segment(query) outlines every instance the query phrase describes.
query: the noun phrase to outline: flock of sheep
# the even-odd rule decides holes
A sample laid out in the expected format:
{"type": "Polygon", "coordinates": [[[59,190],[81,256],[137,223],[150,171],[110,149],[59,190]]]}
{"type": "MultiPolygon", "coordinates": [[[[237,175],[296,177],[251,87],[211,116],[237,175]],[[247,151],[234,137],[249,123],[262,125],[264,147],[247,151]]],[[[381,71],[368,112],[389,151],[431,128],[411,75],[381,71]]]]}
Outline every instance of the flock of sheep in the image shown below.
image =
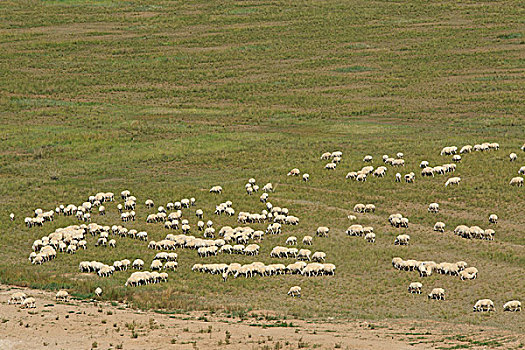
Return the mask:
{"type": "MultiPolygon", "coordinates": [[[[88,249],[88,235],[95,237],[95,246],[116,248],[117,239],[126,237],[146,242],[149,249],[160,250],[150,264],[150,271],[142,271],[145,264],[142,259],[129,260],[124,259],[108,264],[96,261],[83,261],[78,265],[81,273],[96,273],[101,277],[110,277],[117,271],[138,270],[131,273],[124,285],[132,287],[168,281],[168,271],[175,271],[178,267],[178,256],[172,249],[193,249],[201,259],[222,254],[241,254],[247,256],[258,256],[261,248],[260,244],[266,235],[280,235],[284,225],[298,225],[301,220],[287,209],[273,205],[269,200],[274,188],[270,182],[260,188],[252,177],[245,185],[246,194],[250,195],[262,191],[259,201],[264,204],[264,209],[257,213],[238,211],[236,222],[243,225],[267,223],[267,230],[259,230],[246,226],[225,226],[216,229],[212,220],[203,221],[204,212],[201,208],[194,211],[198,222],[192,228],[189,209],[196,206],[196,198],[186,198],[158,207],[156,211],[147,215],[146,224],[162,224],[166,230],[181,230],[181,234],[168,233],[162,241],[148,241],[148,232],[125,228],[121,225],[103,226],[91,222],[93,210],[101,216],[106,215],[108,203],[116,201],[114,194],[101,192],[88,197],[87,201],[80,204],[59,205],[53,210],[47,211],[36,209],[33,217],[26,217],[24,221],[27,227],[42,226],[45,222],[54,220],[59,216],[75,216],[80,224],[57,229],[53,232],[34,241],[29,259],[33,265],[41,265],[52,260],[61,252],[74,254],[80,249],[88,249]],[[197,237],[193,232],[197,232],[203,237],[197,237]]],[[[230,263],[205,264],[197,263],[192,266],[191,271],[220,275],[225,282],[229,276],[236,277],[274,276],[290,274],[305,276],[333,276],[337,268],[334,264],[325,262],[327,256],[326,252],[295,248],[299,239],[293,235],[284,240],[285,246],[275,246],[270,253],[271,258],[297,260],[288,264],[266,264],[256,261],[248,264],[230,263]]],[[[392,265],[398,270],[419,272],[420,277],[428,277],[434,273],[457,276],[464,280],[472,280],[478,278],[478,270],[461,261],[455,263],[427,261],[405,260],[397,257],[392,260],[392,265]]],[[[385,165],[374,168],[370,164],[357,171],[348,172],[345,178],[365,182],[368,175],[384,178],[388,170],[387,165],[394,167],[405,167],[404,153],[397,153],[395,158],[384,155],[382,159],[385,165]]],[[[455,145],[441,149],[441,155],[453,156],[452,163],[430,167],[428,160],[420,162],[421,177],[440,175],[454,172],[462,160],[455,145]]],[[[119,194],[123,202],[115,205],[124,224],[136,220],[137,199],[126,189],[119,194]]],[[[466,238],[494,240],[495,231],[474,226],[458,225],[454,231],[456,235],[466,238]]],[[[373,227],[353,223],[346,231],[347,235],[363,237],[368,243],[376,243],[376,236],[373,227]]],[[[324,167],[333,171],[342,160],[342,151],[322,153],[321,159],[330,161],[324,167]]],[[[459,153],[466,154],[475,151],[499,150],[498,143],[485,143],[472,146],[468,145],[462,147],[459,153]]],[[[24,307],[35,307],[35,299],[20,292],[11,295],[10,303],[20,304],[24,307]]],[[[393,228],[408,228],[410,220],[399,213],[389,215],[388,221],[393,228]]],[[[214,214],[233,216],[236,212],[231,201],[225,201],[216,205],[214,214]]],[[[474,306],[474,311],[494,311],[494,305],[490,299],[480,299],[474,306]]],[[[375,213],[376,205],[358,203],[353,208],[355,213],[375,213]]],[[[414,172],[403,175],[399,173],[395,174],[395,182],[413,183],[417,177],[414,172]]],[[[445,289],[433,288],[428,295],[429,299],[445,300],[445,289]]],[[[504,311],[521,311],[521,304],[517,299],[504,304],[504,311]]],[[[405,233],[396,236],[394,245],[408,245],[411,237],[405,233]]],[[[411,293],[422,294],[422,282],[412,282],[407,289],[411,293]]],[[[315,232],[316,237],[327,237],[331,230],[325,226],[319,226],[315,232]]],[[[292,286],[287,294],[293,297],[301,297],[301,286],[292,286]]],[[[310,235],[306,235],[300,240],[304,246],[311,246],[315,239],[310,235]]],[[[462,180],[458,177],[449,177],[444,186],[458,185],[462,180]]],[[[67,301],[69,295],[67,291],[59,291],[56,296],[57,300],[67,301]]],[[[437,221],[433,228],[437,232],[445,232],[446,224],[437,221]]],[[[218,185],[210,188],[210,194],[221,195],[224,189],[218,185]]],[[[510,185],[523,186],[523,177],[515,177],[510,181],[510,185]]],[[[437,213],[440,209],[438,202],[428,205],[429,213],[437,213]]],[[[300,176],[301,172],[297,167],[288,172],[287,176],[300,176]]],[[[155,205],[153,200],[147,199],[144,203],[146,209],[152,209],[155,205]]],[[[489,224],[496,224],[498,220],[497,214],[490,214],[489,224]]],[[[373,156],[368,155],[363,158],[364,163],[373,163],[373,156]]],[[[310,175],[304,172],[301,178],[306,182],[310,180],[310,175]]],[[[512,152],[509,160],[514,161],[519,157],[512,152]]],[[[356,215],[348,215],[348,220],[357,221],[356,215]]],[[[96,288],[95,293],[99,297],[103,290],[96,288]]],[[[521,167],[518,174],[525,174],[525,167],[521,167]]],[[[14,221],[15,215],[10,213],[10,219],[14,221]]]]}

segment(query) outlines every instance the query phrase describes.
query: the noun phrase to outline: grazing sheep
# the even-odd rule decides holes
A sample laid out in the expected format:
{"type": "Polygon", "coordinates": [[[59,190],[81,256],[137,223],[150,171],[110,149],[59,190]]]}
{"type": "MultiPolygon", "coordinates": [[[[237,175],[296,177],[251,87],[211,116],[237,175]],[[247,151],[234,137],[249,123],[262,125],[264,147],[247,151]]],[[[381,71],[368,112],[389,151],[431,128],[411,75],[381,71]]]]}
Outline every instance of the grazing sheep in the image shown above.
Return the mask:
{"type": "Polygon", "coordinates": [[[355,205],[353,209],[355,211],[353,212],[360,213],[364,213],[366,209],[366,205],[359,203],[355,205]]]}
{"type": "Polygon", "coordinates": [[[457,163],[461,162],[462,158],[460,155],[454,155],[452,159],[453,161],[457,163]]]}
{"type": "Polygon", "coordinates": [[[421,294],[421,292],[422,284],[419,282],[413,282],[411,283],[410,283],[408,288],[408,292],[414,294],[421,294]]]}
{"type": "Polygon", "coordinates": [[[372,162],[373,158],[372,156],[368,155],[367,155],[363,158],[363,162],[372,162]]]}
{"type": "Polygon", "coordinates": [[[523,175],[525,174],[525,166],[523,166],[519,169],[518,174],[523,175]]]}
{"type": "Polygon", "coordinates": [[[356,224],[355,225],[351,225],[346,231],[347,235],[352,236],[363,236],[364,232],[364,229],[362,225],[356,224]]]}
{"type": "Polygon", "coordinates": [[[294,286],[290,288],[287,294],[291,296],[292,297],[301,297],[301,287],[297,286],[294,286]]]}
{"type": "Polygon", "coordinates": [[[21,292],[16,292],[12,294],[8,301],[8,304],[22,304],[22,303],[27,297],[27,295],[25,293],[21,292]]]}
{"type": "Polygon", "coordinates": [[[330,152],[326,152],[321,155],[321,160],[326,160],[331,158],[332,156],[332,154],[330,152]]]}
{"type": "Polygon", "coordinates": [[[511,153],[509,156],[511,162],[515,161],[517,158],[517,154],[515,153],[511,153]]]}
{"type": "Polygon", "coordinates": [[[371,232],[370,232],[366,234],[364,238],[367,242],[371,243],[375,243],[376,236],[375,233],[371,232]]]}
{"type": "Polygon", "coordinates": [[[524,178],[522,177],[516,177],[512,178],[509,184],[512,186],[522,187],[524,183],[524,178]]]}
{"type": "Polygon", "coordinates": [[[132,264],[132,268],[139,270],[141,270],[142,269],[144,265],[144,261],[140,259],[135,259],[132,264]]]}
{"type": "Polygon", "coordinates": [[[94,292],[97,297],[100,297],[102,295],[103,291],[100,287],[98,287],[94,290],[96,291],[94,292]]]}
{"type": "Polygon", "coordinates": [[[105,215],[106,213],[105,207],[104,206],[100,206],[98,210],[99,210],[99,215],[105,215]]]}
{"type": "Polygon", "coordinates": [[[36,308],[36,302],[35,298],[31,297],[27,297],[29,298],[25,298],[22,302],[21,308],[36,308]]]}
{"type": "Polygon", "coordinates": [[[473,307],[473,311],[476,312],[486,312],[495,311],[495,309],[493,301],[489,299],[481,299],[477,301],[473,307]]]}
{"type": "Polygon", "coordinates": [[[450,178],[446,181],[445,186],[446,188],[449,185],[459,185],[461,178],[459,177],[453,177],[451,178],[450,178]]]}
{"type": "Polygon", "coordinates": [[[11,221],[14,221],[15,217],[14,213],[10,213],[10,215],[9,216],[11,221]]]}
{"type": "Polygon", "coordinates": [[[427,161],[422,161],[420,164],[420,168],[424,169],[425,168],[429,166],[429,162],[427,161]]]}
{"type": "Polygon", "coordinates": [[[332,163],[328,163],[325,165],[325,169],[330,170],[335,170],[337,165],[336,163],[330,162],[332,163]]]}
{"type": "Polygon", "coordinates": [[[405,162],[404,159],[394,159],[391,164],[392,164],[393,167],[403,166],[403,167],[405,166],[405,162]]]}
{"type": "Polygon", "coordinates": [[[312,245],[313,243],[313,238],[314,237],[306,235],[308,236],[304,236],[303,240],[302,241],[303,244],[308,245],[312,245]]]}
{"type": "Polygon", "coordinates": [[[297,238],[295,236],[291,236],[287,238],[286,243],[288,245],[297,245],[297,238]]]}
{"type": "Polygon", "coordinates": [[[503,311],[517,312],[521,311],[521,302],[517,300],[513,300],[504,304],[503,309],[503,311]]]}
{"type": "Polygon", "coordinates": [[[287,175],[288,176],[296,176],[300,175],[300,170],[297,168],[293,168],[295,169],[290,170],[287,175]]]}
{"type": "Polygon", "coordinates": [[[223,190],[222,187],[217,185],[218,186],[215,186],[211,187],[209,191],[210,193],[221,194],[223,190]]]}
{"type": "Polygon", "coordinates": [[[397,236],[394,242],[394,245],[408,245],[410,240],[410,236],[406,234],[402,234],[397,236]]]}
{"type": "Polygon", "coordinates": [[[303,174],[303,181],[308,182],[306,181],[310,181],[309,180],[310,175],[308,173],[304,173],[306,174],[303,174]]]}
{"type": "Polygon", "coordinates": [[[297,260],[306,260],[311,261],[311,251],[307,249],[300,249],[298,252],[297,256],[297,260]]]}
{"type": "Polygon", "coordinates": [[[472,152],[472,148],[474,148],[470,145],[466,145],[462,147],[460,151],[461,154],[466,153],[470,153],[472,152]]]}
{"type": "Polygon", "coordinates": [[[428,299],[445,300],[445,290],[442,288],[434,288],[428,295],[428,299]]]}
{"type": "Polygon", "coordinates": [[[262,190],[265,192],[274,192],[274,189],[272,183],[267,183],[267,184],[263,186],[262,190]]]}
{"type": "Polygon", "coordinates": [[[428,211],[432,213],[436,213],[439,212],[439,204],[434,202],[434,203],[429,204],[428,211]]]}
{"type": "Polygon", "coordinates": [[[456,153],[457,151],[457,147],[455,146],[451,146],[449,147],[445,147],[441,150],[440,155],[452,155],[456,153]]]}
{"type": "Polygon", "coordinates": [[[321,226],[317,228],[316,232],[316,236],[321,237],[327,237],[329,232],[329,228],[327,227],[321,226]]]}
{"type": "Polygon", "coordinates": [[[445,223],[441,222],[436,222],[433,229],[438,232],[444,233],[445,229],[445,223]]]}
{"type": "Polygon", "coordinates": [[[69,297],[69,293],[67,291],[61,290],[57,292],[55,297],[57,301],[61,300],[62,301],[68,301],[69,297]]]}
{"type": "Polygon", "coordinates": [[[400,173],[396,173],[395,176],[395,182],[401,182],[402,176],[400,173]]]}
{"type": "Polygon", "coordinates": [[[115,248],[116,246],[116,240],[114,239],[112,239],[108,241],[108,246],[112,248],[115,248]]]}
{"type": "Polygon", "coordinates": [[[351,214],[346,217],[351,221],[353,221],[357,220],[357,217],[355,215],[351,215],[351,214]]]}
{"type": "Polygon", "coordinates": [[[489,223],[491,223],[496,224],[498,221],[498,216],[495,214],[491,214],[489,217],[489,223]]]}
{"type": "Polygon", "coordinates": [[[317,252],[316,252],[311,256],[311,260],[317,262],[324,262],[326,259],[326,253],[319,251],[317,252]]]}
{"type": "Polygon", "coordinates": [[[374,204],[366,204],[365,206],[365,210],[363,211],[368,212],[375,212],[375,211],[376,208],[374,204]]]}

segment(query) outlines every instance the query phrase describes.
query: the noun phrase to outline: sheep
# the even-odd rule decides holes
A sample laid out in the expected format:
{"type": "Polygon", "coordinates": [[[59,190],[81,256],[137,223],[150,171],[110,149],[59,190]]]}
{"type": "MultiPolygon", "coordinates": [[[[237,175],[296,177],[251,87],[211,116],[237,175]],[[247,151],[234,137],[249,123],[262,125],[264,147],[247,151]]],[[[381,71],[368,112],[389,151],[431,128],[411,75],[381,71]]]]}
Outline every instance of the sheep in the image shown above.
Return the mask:
{"type": "Polygon", "coordinates": [[[525,173],[525,166],[523,166],[518,170],[518,174],[520,175],[524,175],[525,173]]]}
{"type": "Polygon", "coordinates": [[[375,233],[371,232],[370,232],[366,234],[364,238],[367,242],[371,243],[375,243],[375,239],[376,237],[375,233]]]}
{"type": "Polygon", "coordinates": [[[326,253],[319,251],[317,252],[316,252],[311,256],[311,260],[313,261],[320,262],[324,262],[326,258],[326,253]]]}
{"type": "Polygon", "coordinates": [[[61,300],[62,301],[68,301],[69,297],[69,293],[67,291],[61,290],[56,293],[55,297],[57,301],[61,300]]]}
{"type": "Polygon", "coordinates": [[[434,226],[433,230],[439,232],[444,233],[445,229],[445,223],[441,222],[436,222],[434,226]]]}
{"type": "Polygon", "coordinates": [[[490,214],[489,217],[489,223],[496,224],[497,224],[498,220],[498,216],[495,214],[490,214]]]}
{"type": "Polygon", "coordinates": [[[357,172],[349,172],[345,177],[345,179],[356,179],[357,175],[357,172]]]}
{"type": "Polygon", "coordinates": [[[307,249],[301,249],[298,251],[297,258],[299,260],[306,260],[311,261],[311,251],[307,249]]]}
{"type": "Polygon", "coordinates": [[[402,175],[400,173],[396,173],[395,176],[395,182],[401,182],[402,175]]]}
{"type": "Polygon", "coordinates": [[[321,237],[327,237],[330,231],[328,227],[321,226],[317,228],[316,232],[316,236],[321,237]]]}
{"type": "Polygon", "coordinates": [[[364,232],[364,229],[362,225],[354,224],[356,225],[351,225],[346,231],[347,235],[352,236],[363,236],[364,232]]]}
{"type": "Polygon", "coordinates": [[[428,299],[445,300],[445,290],[442,288],[434,288],[428,295],[428,299]]]}
{"type": "Polygon", "coordinates": [[[454,155],[452,159],[453,161],[457,163],[461,162],[462,158],[460,155],[454,155]]]}
{"type": "Polygon", "coordinates": [[[333,155],[329,152],[326,152],[322,154],[320,159],[322,160],[326,160],[331,158],[332,156],[333,155]]]}
{"type": "Polygon", "coordinates": [[[287,175],[288,176],[296,176],[300,175],[300,170],[297,168],[293,168],[295,169],[290,170],[287,175]]]}
{"type": "Polygon", "coordinates": [[[452,155],[456,153],[457,151],[457,147],[455,146],[451,146],[449,147],[445,147],[441,150],[440,155],[452,155]]]}
{"type": "Polygon", "coordinates": [[[439,204],[434,202],[434,203],[429,204],[428,211],[428,212],[435,213],[439,212],[439,204]]]}
{"type": "Polygon", "coordinates": [[[468,273],[467,271],[463,270],[459,272],[460,279],[463,280],[472,280],[476,278],[476,275],[474,274],[468,273]]]}
{"type": "Polygon", "coordinates": [[[353,212],[360,213],[364,213],[366,209],[366,205],[359,203],[355,205],[353,209],[355,211],[353,212]]]}
{"type": "Polygon", "coordinates": [[[434,177],[434,168],[430,167],[425,167],[421,172],[421,177],[430,176],[434,177]]]}
{"type": "Polygon", "coordinates": [[[272,183],[267,183],[267,184],[263,186],[262,190],[267,193],[268,192],[274,192],[274,189],[272,183]]]}
{"type": "Polygon", "coordinates": [[[14,221],[15,217],[15,214],[14,213],[10,213],[10,215],[9,216],[11,221],[14,221]]]}
{"type": "Polygon", "coordinates": [[[297,286],[294,286],[290,288],[287,294],[291,296],[292,297],[301,297],[301,287],[297,286]]]}
{"type": "Polygon", "coordinates": [[[310,181],[309,180],[310,175],[308,173],[304,173],[302,178],[304,182],[310,181]]]}
{"type": "Polygon", "coordinates": [[[25,293],[21,292],[14,292],[10,297],[8,301],[8,304],[21,304],[27,297],[27,295],[25,293]]]}
{"type": "Polygon", "coordinates": [[[495,309],[493,301],[489,299],[481,299],[477,301],[473,307],[473,311],[476,312],[486,312],[495,311],[495,309]]]}
{"type": "Polygon", "coordinates": [[[297,238],[295,236],[291,236],[287,238],[286,243],[288,245],[297,245],[297,238]]]}
{"type": "Polygon", "coordinates": [[[412,171],[411,173],[405,175],[404,178],[406,183],[413,183],[415,180],[415,175],[412,171]]]}
{"type": "Polygon", "coordinates": [[[143,270],[142,269],[144,265],[144,261],[140,259],[135,259],[132,264],[132,268],[139,270],[143,270]]]}
{"type": "Polygon", "coordinates": [[[462,154],[466,153],[470,153],[472,152],[472,148],[474,148],[470,145],[466,145],[461,148],[459,153],[462,154]]]}
{"type": "Polygon", "coordinates": [[[327,163],[325,166],[325,169],[330,170],[335,170],[337,165],[336,163],[330,162],[331,163],[327,163]]]}
{"type": "Polygon", "coordinates": [[[517,154],[515,153],[511,153],[509,156],[511,162],[515,161],[517,158],[517,154]]]}
{"type": "Polygon", "coordinates": [[[423,169],[429,166],[429,162],[424,160],[425,161],[421,161],[420,166],[421,169],[423,169]]]}
{"type": "Polygon", "coordinates": [[[516,177],[512,178],[509,184],[512,186],[522,187],[524,183],[524,178],[522,177],[516,177]]]}
{"type": "Polygon", "coordinates": [[[410,236],[406,234],[402,234],[397,236],[394,242],[394,245],[408,245],[410,240],[410,236]]]}
{"type": "Polygon", "coordinates": [[[25,298],[22,302],[21,308],[36,308],[36,302],[35,298],[31,297],[27,297],[29,298],[25,298]]]}
{"type": "Polygon", "coordinates": [[[525,152],[525,145],[524,143],[520,149],[524,152],[525,152]]]}
{"type": "Polygon", "coordinates": [[[363,211],[368,212],[375,212],[375,211],[376,208],[374,204],[366,204],[365,206],[365,210],[363,211]]]}
{"type": "Polygon", "coordinates": [[[106,210],[104,206],[101,205],[98,210],[99,211],[99,215],[104,215],[106,214],[106,210]]]}
{"type": "Polygon", "coordinates": [[[445,186],[446,188],[449,185],[459,185],[461,178],[459,177],[453,177],[451,178],[450,178],[446,181],[445,186]]]}
{"type": "Polygon", "coordinates": [[[100,297],[102,295],[103,291],[100,287],[97,287],[94,292],[97,297],[100,297]]]}
{"type": "Polygon", "coordinates": [[[509,301],[503,305],[503,311],[517,312],[521,311],[521,302],[517,300],[511,300],[513,301],[509,301]]]}
{"type": "Polygon", "coordinates": [[[351,214],[346,217],[351,221],[353,221],[357,220],[357,217],[355,215],[351,215],[351,214]]]}
{"type": "Polygon", "coordinates": [[[404,159],[394,159],[392,162],[392,166],[395,167],[403,166],[403,167],[405,166],[405,162],[404,159]]]}
{"type": "Polygon", "coordinates": [[[216,186],[211,187],[209,191],[210,193],[221,194],[223,190],[221,186],[216,185],[216,186]]]}
{"type": "Polygon", "coordinates": [[[413,282],[411,283],[410,283],[408,288],[408,292],[414,294],[421,294],[421,292],[422,284],[419,282],[413,282]]]}
{"type": "Polygon", "coordinates": [[[108,246],[114,248],[116,247],[116,240],[114,239],[112,239],[108,241],[108,246]]]}
{"type": "Polygon", "coordinates": [[[367,155],[363,158],[363,162],[371,162],[373,161],[373,157],[369,155],[367,155]]]}
{"type": "Polygon", "coordinates": [[[308,235],[303,237],[302,243],[306,245],[312,245],[313,243],[313,237],[308,235]]]}

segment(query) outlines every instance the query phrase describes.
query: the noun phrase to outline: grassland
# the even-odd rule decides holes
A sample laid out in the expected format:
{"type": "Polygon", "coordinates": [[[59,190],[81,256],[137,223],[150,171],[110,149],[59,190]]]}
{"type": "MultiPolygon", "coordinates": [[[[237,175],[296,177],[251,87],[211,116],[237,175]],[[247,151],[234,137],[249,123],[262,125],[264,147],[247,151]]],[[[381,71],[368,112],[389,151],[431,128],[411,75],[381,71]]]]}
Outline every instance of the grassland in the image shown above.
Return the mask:
{"type": "MultiPolygon", "coordinates": [[[[274,310],[299,317],[402,318],[431,319],[490,325],[523,332],[525,325],[522,315],[503,315],[502,302],[523,296],[525,288],[524,190],[507,186],[525,157],[521,152],[518,164],[508,162],[508,155],[524,143],[524,6],[518,1],[470,1],[460,2],[324,1],[315,0],[293,2],[265,1],[124,2],[108,1],[2,1],[0,5],[0,282],[44,288],[68,287],[79,295],[89,295],[98,284],[106,291],[105,298],[130,299],[139,307],[226,310],[237,313],[252,309],[274,310]],[[248,197],[242,189],[248,177],[278,185],[271,203],[286,207],[302,221],[298,227],[286,227],[284,235],[265,239],[259,260],[270,263],[269,251],[289,235],[311,234],[319,224],[331,226],[331,238],[315,240],[314,250],[323,250],[338,267],[337,276],[311,279],[292,276],[220,282],[218,278],[190,272],[189,267],[199,260],[194,251],[179,251],[180,267],[167,284],[129,290],[122,286],[128,274],[122,272],[106,280],[77,274],[78,261],[95,259],[108,263],[116,259],[141,257],[148,261],[155,255],[139,242],[121,238],[115,251],[92,247],[73,256],[62,255],[41,267],[30,266],[27,259],[33,240],[76,220],[61,218],[41,228],[27,230],[20,221],[36,207],[53,208],[60,203],[81,203],[92,192],[131,190],[142,204],[147,197],[159,204],[193,195],[209,217],[217,201],[232,200],[236,210],[261,211],[257,197],[248,197]],[[382,154],[406,153],[406,172],[415,171],[422,158],[439,165],[450,161],[438,154],[442,146],[482,142],[500,142],[501,151],[467,155],[456,171],[464,182],[456,189],[444,189],[445,178],[419,179],[413,185],[393,183],[391,169],[388,179],[372,179],[363,185],[343,180],[345,173],[360,168],[364,154],[372,154],[378,161],[382,154]],[[418,276],[393,270],[389,263],[393,256],[441,261],[465,260],[480,269],[480,279],[469,283],[441,275],[424,279],[425,288],[441,286],[448,291],[448,301],[439,303],[406,294],[406,286],[418,276]],[[376,203],[377,213],[361,217],[359,222],[373,225],[379,238],[375,246],[343,234],[348,224],[346,216],[356,202],[376,203]],[[495,242],[461,240],[449,231],[458,224],[487,226],[487,216],[495,211],[501,217],[495,242]],[[412,244],[406,248],[392,246],[397,231],[387,226],[387,215],[399,211],[410,217],[412,244]],[[334,173],[325,171],[318,155],[335,149],[344,151],[344,160],[334,173]],[[472,314],[471,305],[482,296],[493,299],[500,310],[492,316],[472,314]],[[311,173],[308,185],[284,175],[292,166],[311,173]],[[304,296],[300,301],[284,298],[288,287],[300,283],[304,296]],[[438,219],[448,224],[446,235],[435,234],[430,228],[438,219]],[[226,189],[220,200],[206,192],[215,183],[226,189]],[[426,213],[426,206],[436,200],[443,209],[437,216],[426,213]],[[18,215],[15,224],[7,220],[10,211],[18,215]]],[[[153,240],[166,236],[162,226],[144,224],[148,210],[139,205],[137,222],[127,226],[147,230],[153,240]]],[[[118,222],[116,207],[109,205],[107,217],[93,220],[104,225],[118,222]]],[[[219,256],[206,262],[253,261],[251,257],[219,256]]],[[[213,217],[217,225],[234,224],[233,218],[213,217]]]]}

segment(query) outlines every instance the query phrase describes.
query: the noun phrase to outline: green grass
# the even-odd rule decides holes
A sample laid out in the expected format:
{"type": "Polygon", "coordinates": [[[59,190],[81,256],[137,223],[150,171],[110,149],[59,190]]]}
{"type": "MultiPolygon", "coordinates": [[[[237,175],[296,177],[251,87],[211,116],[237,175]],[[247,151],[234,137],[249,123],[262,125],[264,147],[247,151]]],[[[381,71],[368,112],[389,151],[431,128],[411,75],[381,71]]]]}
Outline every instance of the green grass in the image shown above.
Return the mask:
{"type": "MultiPolygon", "coordinates": [[[[525,271],[523,190],[507,186],[525,158],[522,151],[525,109],[523,103],[523,6],[512,1],[464,2],[319,1],[290,2],[270,1],[119,2],[93,1],[0,2],[0,282],[52,289],[68,288],[78,298],[91,298],[97,285],[104,289],[103,299],[128,300],[138,307],[165,310],[218,310],[241,315],[250,310],[276,310],[279,314],[308,318],[329,316],[378,320],[389,318],[429,319],[494,326],[524,332],[523,316],[502,314],[502,303],[523,296],[525,271]],[[236,225],[235,219],[211,214],[217,202],[231,200],[236,211],[260,212],[258,196],[248,197],[242,188],[250,176],[277,186],[269,201],[287,208],[302,221],[297,227],[284,227],[284,235],[265,238],[259,257],[226,256],[199,260],[195,251],[179,250],[179,270],[171,275],[168,283],[135,288],[123,287],[130,272],[117,272],[111,279],[77,273],[80,260],[144,259],[148,265],[155,254],[145,243],[118,237],[116,250],[94,247],[94,239],[89,237],[89,249],[71,256],[60,253],[57,259],[42,266],[31,266],[27,260],[33,241],[76,220],[62,217],[42,228],[26,229],[21,221],[37,207],[52,209],[58,204],[81,203],[93,192],[131,190],[138,198],[137,221],[124,226],[148,231],[151,240],[159,240],[167,234],[161,225],[146,224],[145,199],[152,198],[158,205],[194,195],[198,206],[184,213],[195,226],[194,209],[201,207],[217,226],[236,225]],[[189,269],[194,262],[284,262],[269,258],[270,249],[292,235],[312,234],[320,224],[332,228],[328,239],[315,239],[312,250],[323,250],[338,269],[335,277],[311,278],[288,276],[221,281],[220,277],[193,273],[189,269]],[[438,156],[442,146],[472,144],[486,141],[500,142],[501,151],[466,155],[456,173],[464,179],[458,188],[444,188],[445,177],[417,179],[415,184],[394,184],[392,168],[385,179],[370,179],[363,184],[343,180],[347,171],[361,169],[364,154],[373,154],[376,167],[382,155],[404,151],[407,164],[402,173],[416,171],[423,158],[434,164],[450,163],[450,157],[438,156]],[[407,284],[419,279],[416,274],[396,271],[389,266],[392,256],[439,261],[466,261],[480,270],[479,279],[465,283],[454,277],[433,276],[423,280],[424,292],[439,286],[447,290],[447,302],[432,302],[406,293],[407,284]],[[378,240],[375,246],[345,235],[348,214],[357,202],[376,204],[376,215],[359,216],[360,223],[374,226],[378,240]],[[487,226],[488,214],[499,214],[495,242],[461,240],[449,231],[459,224],[487,226]],[[399,231],[389,227],[385,219],[395,211],[410,217],[411,246],[395,247],[392,243],[399,231]],[[334,172],[324,171],[320,154],[337,149],[344,152],[343,161],[334,172]],[[472,314],[472,304],[479,298],[493,298],[498,312],[490,315],[472,314]],[[308,184],[285,174],[295,166],[312,175],[308,184]],[[285,296],[289,286],[302,285],[303,297],[295,301],[285,296]],[[219,198],[208,193],[210,185],[221,184],[226,191],[219,198]],[[445,221],[448,232],[443,235],[432,232],[435,221],[445,221]],[[442,209],[438,215],[427,214],[426,207],[436,200],[442,209]],[[520,158],[515,164],[508,161],[509,152],[517,152],[520,158]],[[13,224],[7,218],[11,211],[18,217],[13,224]]],[[[92,216],[94,222],[111,225],[118,222],[116,203],[107,205],[107,217],[92,216]]]]}

